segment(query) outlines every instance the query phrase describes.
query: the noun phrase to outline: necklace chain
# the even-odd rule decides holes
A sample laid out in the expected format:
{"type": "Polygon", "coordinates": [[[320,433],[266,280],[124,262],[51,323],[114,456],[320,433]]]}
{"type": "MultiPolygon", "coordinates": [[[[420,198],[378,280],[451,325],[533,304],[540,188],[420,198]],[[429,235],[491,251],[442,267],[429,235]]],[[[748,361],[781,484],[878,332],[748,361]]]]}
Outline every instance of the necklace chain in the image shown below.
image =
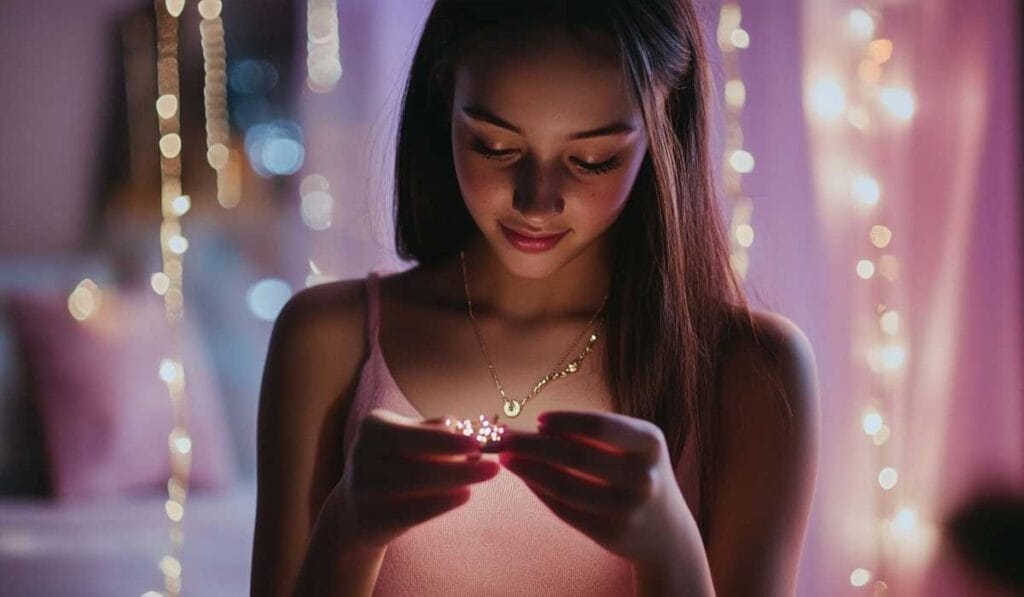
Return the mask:
{"type": "Polygon", "coordinates": [[[523,399],[519,400],[510,399],[499,380],[482,335],[474,316],[469,290],[464,251],[460,251],[460,257],[462,268],[468,313],[476,336],[487,361],[490,373],[500,395],[504,402],[504,413],[511,417],[517,416],[528,401],[537,395],[546,384],[556,379],[560,379],[578,371],[583,361],[591,351],[599,336],[597,328],[591,333],[582,351],[562,368],[563,363],[601,313],[608,298],[606,294],[597,310],[556,364],[554,370],[540,379],[523,399]]]}

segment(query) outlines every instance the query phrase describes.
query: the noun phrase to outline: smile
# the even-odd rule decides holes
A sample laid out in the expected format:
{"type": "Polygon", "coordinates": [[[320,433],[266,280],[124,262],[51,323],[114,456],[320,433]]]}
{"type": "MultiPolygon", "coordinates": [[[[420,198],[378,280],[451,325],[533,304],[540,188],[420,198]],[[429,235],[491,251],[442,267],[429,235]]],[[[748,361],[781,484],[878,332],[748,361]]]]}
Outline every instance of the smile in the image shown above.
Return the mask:
{"type": "Polygon", "coordinates": [[[546,251],[552,248],[567,234],[568,230],[558,234],[539,237],[531,237],[514,231],[501,224],[500,225],[504,234],[512,246],[519,250],[530,253],[534,253],[546,251]]]}

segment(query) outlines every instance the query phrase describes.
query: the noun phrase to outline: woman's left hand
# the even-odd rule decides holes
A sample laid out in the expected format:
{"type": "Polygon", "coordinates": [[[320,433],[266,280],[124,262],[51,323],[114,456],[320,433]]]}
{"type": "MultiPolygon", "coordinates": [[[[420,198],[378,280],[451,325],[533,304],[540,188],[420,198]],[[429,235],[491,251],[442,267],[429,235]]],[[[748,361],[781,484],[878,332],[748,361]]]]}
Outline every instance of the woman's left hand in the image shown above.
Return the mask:
{"type": "Polygon", "coordinates": [[[524,481],[537,496],[560,518],[612,552],[638,563],[656,561],[665,555],[668,545],[682,533],[696,532],[696,524],[680,491],[661,429],[647,421],[615,413],[564,411],[548,411],[540,415],[538,433],[511,432],[502,440],[500,463],[524,481]]]}

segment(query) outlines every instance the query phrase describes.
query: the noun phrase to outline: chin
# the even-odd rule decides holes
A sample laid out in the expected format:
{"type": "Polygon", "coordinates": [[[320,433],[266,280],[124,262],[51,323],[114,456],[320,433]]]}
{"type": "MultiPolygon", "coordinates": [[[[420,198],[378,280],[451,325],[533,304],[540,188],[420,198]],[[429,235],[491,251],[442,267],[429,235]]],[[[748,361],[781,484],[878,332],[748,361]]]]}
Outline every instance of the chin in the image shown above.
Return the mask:
{"type": "Polygon", "coordinates": [[[546,251],[535,253],[529,253],[521,251],[510,244],[500,229],[495,229],[495,236],[488,237],[488,241],[497,258],[509,272],[518,277],[533,279],[544,279],[554,274],[574,257],[573,246],[566,242],[573,236],[572,231],[554,247],[546,251]]]}

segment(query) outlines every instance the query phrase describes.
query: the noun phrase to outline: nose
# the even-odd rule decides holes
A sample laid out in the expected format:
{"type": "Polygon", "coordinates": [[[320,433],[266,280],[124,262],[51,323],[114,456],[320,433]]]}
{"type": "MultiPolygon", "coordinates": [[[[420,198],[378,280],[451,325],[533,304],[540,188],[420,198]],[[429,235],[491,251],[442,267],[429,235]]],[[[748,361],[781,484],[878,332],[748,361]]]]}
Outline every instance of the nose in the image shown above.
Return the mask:
{"type": "Polygon", "coordinates": [[[522,214],[523,218],[536,225],[541,226],[549,219],[562,213],[564,209],[564,200],[561,195],[558,173],[554,172],[546,172],[535,160],[526,159],[517,174],[515,188],[513,196],[513,207],[522,214]]]}

